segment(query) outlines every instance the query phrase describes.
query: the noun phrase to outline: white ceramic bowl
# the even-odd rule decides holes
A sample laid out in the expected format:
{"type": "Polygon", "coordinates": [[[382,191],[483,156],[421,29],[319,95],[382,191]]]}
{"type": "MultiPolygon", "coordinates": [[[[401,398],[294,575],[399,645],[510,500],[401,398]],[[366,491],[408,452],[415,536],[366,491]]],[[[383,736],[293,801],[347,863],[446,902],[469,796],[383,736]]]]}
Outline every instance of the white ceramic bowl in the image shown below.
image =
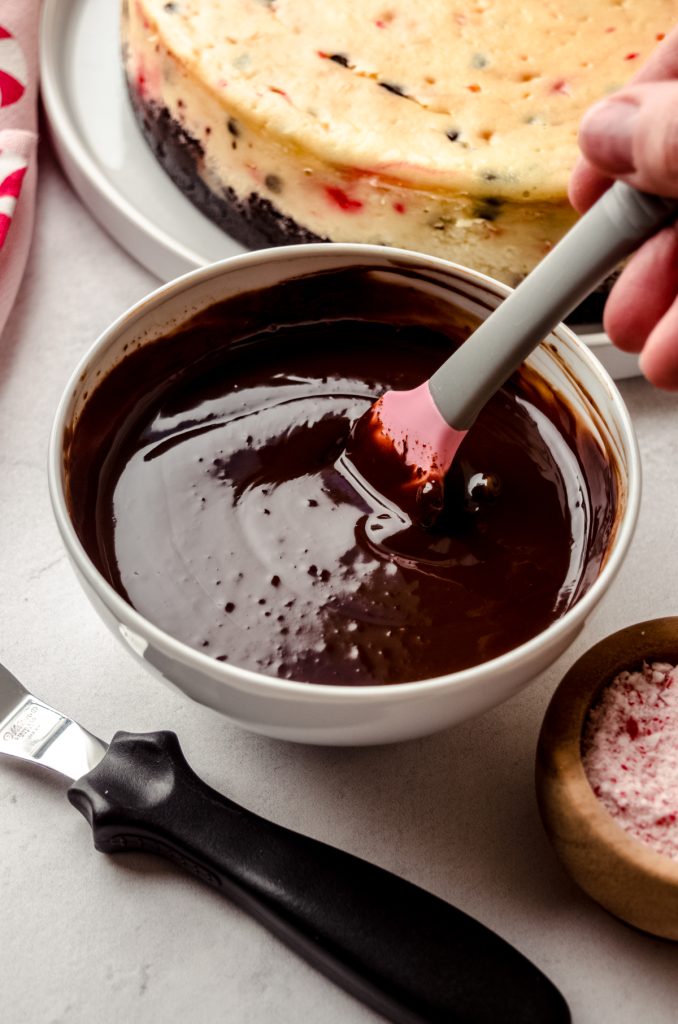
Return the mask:
{"type": "Polygon", "coordinates": [[[216,661],[158,629],[124,601],[94,567],[73,528],[65,498],[64,442],[98,380],[120,361],[129,347],[148,343],[211,304],[238,293],[271,285],[302,274],[325,271],[356,264],[403,276],[413,268],[431,279],[425,290],[449,302],[456,315],[482,319],[509,292],[506,287],[478,273],[435,258],[377,246],[320,244],[266,250],[234,257],[193,272],[163,286],[129,310],[104,332],[74,372],[58,407],[50,444],[49,469],[50,491],[58,527],[81,584],[104,621],[147,668],[195,700],[217,710],[241,726],[273,737],[318,744],[372,744],[406,739],[434,732],[483,712],[515,694],[562,653],[583,627],[585,620],[610,585],[626,553],[636,521],[640,495],[639,459],[634,433],[625,406],[612,380],[586,347],[561,324],[528,361],[562,395],[610,450],[618,471],[619,497],[617,520],[602,571],[589,590],[573,608],[537,636],[508,653],[472,668],[432,679],[403,684],[354,687],[313,685],[278,679],[216,661]]]}

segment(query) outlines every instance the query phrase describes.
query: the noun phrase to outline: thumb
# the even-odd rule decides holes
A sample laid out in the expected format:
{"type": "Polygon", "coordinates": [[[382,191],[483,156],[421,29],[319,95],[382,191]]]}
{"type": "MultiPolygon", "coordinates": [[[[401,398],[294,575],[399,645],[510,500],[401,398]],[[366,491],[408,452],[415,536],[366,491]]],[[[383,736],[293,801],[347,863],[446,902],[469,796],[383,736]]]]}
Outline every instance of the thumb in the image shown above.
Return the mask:
{"type": "Polygon", "coordinates": [[[595,167],[608,176],[621,178],[629,184],[641,190],[678,198],[678,81],[664,81],[629,86],[598,103],[587,112],[580,125],[579,141],[583,154],[595,167]]]}

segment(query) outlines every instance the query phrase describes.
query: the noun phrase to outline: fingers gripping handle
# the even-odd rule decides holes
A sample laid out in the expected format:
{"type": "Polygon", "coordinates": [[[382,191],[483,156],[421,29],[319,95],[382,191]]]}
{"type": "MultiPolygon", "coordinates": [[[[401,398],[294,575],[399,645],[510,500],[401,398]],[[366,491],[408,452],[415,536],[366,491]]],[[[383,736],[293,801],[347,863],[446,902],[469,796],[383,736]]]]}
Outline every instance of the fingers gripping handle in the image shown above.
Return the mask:
{"type": "Polygon", "coordinates": [[[200,781],[186,762],[174,733],[162,732],[144,735],[117,733],[101,763],[69,789],[69,798],[91,824],[96,847],[105,852],[140,850],[164,855],[235,901],[327,975],[393,1021],[403,1024],[471,1022],[475,1024],[568,1022],[570,1013],[558,991],[528,960],[484,926],[429,893],[367,862],[267,821],[238,806],[200,781]]]}
{"type": "Polygon", "coordinates": [[[545,336],[562,320],[643,241],[678,215],[678,200],[643,194],[621,182],[616,182],[576,224],[458,350],[431,377],[429,387],[435,403],[446,422],[457,430],[468,429],[488,400],[545,336]]]}

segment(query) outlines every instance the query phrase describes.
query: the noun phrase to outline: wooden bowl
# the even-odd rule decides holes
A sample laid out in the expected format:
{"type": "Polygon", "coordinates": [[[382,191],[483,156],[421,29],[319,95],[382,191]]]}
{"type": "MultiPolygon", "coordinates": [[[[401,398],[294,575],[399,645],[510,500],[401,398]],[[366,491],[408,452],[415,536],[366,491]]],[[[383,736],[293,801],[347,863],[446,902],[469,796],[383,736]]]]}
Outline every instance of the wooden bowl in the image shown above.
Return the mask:
{"type": "Polygon", "coordinates": [[[539,809],[546,832],[566,870],[587,893],[613,914],[640,929],[665,938],[678,940],[678,861],[656,852],[648,845],[632,836],[620,827],[594,794],[585,774],[581,756],[581,738],[588,711],[604,686],[623,670],[640,668],[643,661],[663,661],[678,665],[678,619],[678,615],[642,622],[618,631],[597,644],[575,663],[560,683],[547,710],[539,738],[536,769],[536,784],[539,809]]]}

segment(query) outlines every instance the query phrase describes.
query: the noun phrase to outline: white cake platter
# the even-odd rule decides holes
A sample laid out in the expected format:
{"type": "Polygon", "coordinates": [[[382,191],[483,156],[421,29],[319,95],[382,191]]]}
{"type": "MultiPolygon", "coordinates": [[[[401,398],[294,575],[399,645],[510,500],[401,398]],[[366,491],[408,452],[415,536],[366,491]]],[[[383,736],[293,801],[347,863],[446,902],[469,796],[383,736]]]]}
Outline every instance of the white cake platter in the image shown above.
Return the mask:
{"type": "Polygon", "coordinates": [[[53,143],[64,171],[80,198],[116,241],[163,281],[246,249],[214,225],[185,198],[156,161],[135,122],[126,91],[120,55],[120,0],[44,0],[40,36],[40,65],[42,98],[53,143]]]}
{"type": "MultiPolygon", "coordinates": [[[[41,92],[53,144],[66,176],[86,206],[118,243],[162,280],[169,280],[188,271],[245,250],[243,246],[215,226],[186,199],[156,161],[135,122],[126,91],[120,55],[118,0],[44,0],[40,36],[41,92]]],[[[598,324],[578,332],[615,379],[638,375],[638,358],[615,349],[598,324]]]]}

